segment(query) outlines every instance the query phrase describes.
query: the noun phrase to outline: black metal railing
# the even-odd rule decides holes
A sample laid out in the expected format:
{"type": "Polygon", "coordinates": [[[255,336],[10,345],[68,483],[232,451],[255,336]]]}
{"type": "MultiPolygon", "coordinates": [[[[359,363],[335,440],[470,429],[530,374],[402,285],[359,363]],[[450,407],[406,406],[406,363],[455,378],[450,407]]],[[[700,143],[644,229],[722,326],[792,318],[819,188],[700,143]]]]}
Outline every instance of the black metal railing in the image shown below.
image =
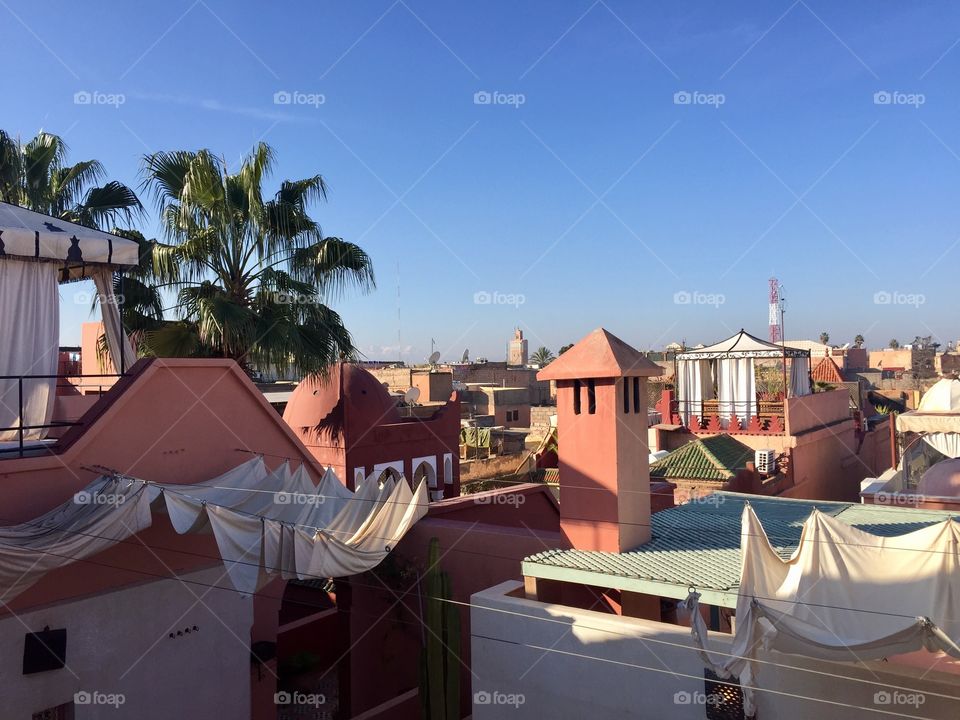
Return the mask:
{"type": "MultiPolygon", "coordinates": [[[[12,431],[17,431],[17,446],[12,448],[0,448],[0,460],[6,455],[16,453],[16,457],[23,457],[25,452],[37,448],[25,445],[25,435],[28,431],[77,426],[83,424],[78,421],[59,420],[51,419],[49,423],[39,424],[24,424],[24,381],[57,380],[54,390],[67,387],[79,388],[97,386],[99,395],[103,395],[105,383],[74,383],[60,384],[60,380],[95,378],[111,378],[115,380],[123,376],[119,374],[82,374],[68,373],[66,374],[36,375],[0,375],[0,382],[17,380],[17,418],[18,424],[10,427],[0,427],[0,434],[12,431]]],[[[107,387],[112,386],[111,382],[107,387]]]]}

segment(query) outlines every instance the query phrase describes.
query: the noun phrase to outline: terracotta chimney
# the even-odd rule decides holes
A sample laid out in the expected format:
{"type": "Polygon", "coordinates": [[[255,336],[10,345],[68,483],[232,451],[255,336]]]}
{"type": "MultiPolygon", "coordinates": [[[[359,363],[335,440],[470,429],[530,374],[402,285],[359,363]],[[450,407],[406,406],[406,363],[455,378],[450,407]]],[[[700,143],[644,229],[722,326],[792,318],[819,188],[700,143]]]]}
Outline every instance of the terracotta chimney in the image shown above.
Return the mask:
{"type": "Polygon", "coordinates": [[[556,380],[561,529],[571,546],[578,549],[620,552],[633,549],[649,540],[651,507],[647,429],[648,416],[646,379],[663,374],[662,368],[604,329],[599,327],[538,373],[538,380],[556,380]]]}

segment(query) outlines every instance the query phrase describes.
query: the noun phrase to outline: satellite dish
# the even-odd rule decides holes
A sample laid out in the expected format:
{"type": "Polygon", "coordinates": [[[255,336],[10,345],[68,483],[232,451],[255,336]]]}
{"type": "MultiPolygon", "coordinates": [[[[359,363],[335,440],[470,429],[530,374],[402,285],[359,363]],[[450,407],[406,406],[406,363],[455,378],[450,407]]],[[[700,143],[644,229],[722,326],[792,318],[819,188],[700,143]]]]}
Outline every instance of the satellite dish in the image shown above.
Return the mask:
{"type": "Polygon", "coordinates": [[[419,388],[415,387],[410,387],[404,394],[403,398],[406,403],[411,405],[416,403],[420,396],[421,392],[419,388]]]}
{"type": "Polygon", "coordinates": [[[465,363],[469,361],[469,349],[465,349],[461,359],[461,362],[465,363]]]}
{"type": "Polygon", "coordinates": [[[427,360],[430,365],[435,365],[439,360],[441,355],[439,351],[434,351],[427,360]]]}

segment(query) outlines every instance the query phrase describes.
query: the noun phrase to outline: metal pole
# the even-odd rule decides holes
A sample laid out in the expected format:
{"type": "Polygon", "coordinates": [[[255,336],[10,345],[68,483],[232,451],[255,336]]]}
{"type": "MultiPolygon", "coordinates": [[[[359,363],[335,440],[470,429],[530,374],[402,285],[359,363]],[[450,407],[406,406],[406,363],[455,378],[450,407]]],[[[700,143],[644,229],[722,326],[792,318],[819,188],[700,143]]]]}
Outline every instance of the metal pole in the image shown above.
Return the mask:
{"type": "Polygon", "coordinates": [[[19,416],[19,427],[18,431],[19,439],[19,456],[22,457],[24,448],[24,433],[23,390],[23,377],[18,377],[18,394],[19,416]]]}
{"type": "Polygon", "coordinates": [[[116,299],[120,328],[120,335],[119,339],[120,349],[119,353],[120,361],[120,367],[118,371],[121,376],[125,373],[125,335],[123,322],[124,282],[124,277],[122,271],[118,273],[119,277],[119,293],[116,299]]]}
{"type": "Polygon", "coordinates": [[[782,368],[784,388],[783,392],[784,396],[783,401],[783,411],[785,417],[786,409],[786,403],[788,391],[787,378],[787,372],[786,365],[787,361],[785,341],[786,333],[785,335],[784,314],[783,299],[781,295],[779,300],[780,304],[781,327],[782,339],[781,337],[782,353],[782,368]]]}

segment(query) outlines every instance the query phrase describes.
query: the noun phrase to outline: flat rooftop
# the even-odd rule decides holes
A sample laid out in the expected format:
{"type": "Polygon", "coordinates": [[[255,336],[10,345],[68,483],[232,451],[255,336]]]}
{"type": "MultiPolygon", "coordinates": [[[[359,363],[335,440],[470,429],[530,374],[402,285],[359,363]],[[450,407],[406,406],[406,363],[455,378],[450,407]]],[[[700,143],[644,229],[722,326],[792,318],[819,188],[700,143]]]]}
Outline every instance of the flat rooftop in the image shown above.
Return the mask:
{"type": "Polygon", "coordinates": [[[525,558],[522,564],[523,576],[592,585],[680,599],[685,599],[692,587],[702,595],[702,602],[729,608],[736,606],[741,564],[741,518],[745,502],[752,505],[771,543],[782,557],[788,558],[797,548],[803,523],[814,508],[869,533],[889,537],[911,532],[956,516],[953,512],[866,504],[788,499],[720,491],[696,501],[652,514],[652,540],[632,551],[622,553],[553,549],[525,558]]]}

